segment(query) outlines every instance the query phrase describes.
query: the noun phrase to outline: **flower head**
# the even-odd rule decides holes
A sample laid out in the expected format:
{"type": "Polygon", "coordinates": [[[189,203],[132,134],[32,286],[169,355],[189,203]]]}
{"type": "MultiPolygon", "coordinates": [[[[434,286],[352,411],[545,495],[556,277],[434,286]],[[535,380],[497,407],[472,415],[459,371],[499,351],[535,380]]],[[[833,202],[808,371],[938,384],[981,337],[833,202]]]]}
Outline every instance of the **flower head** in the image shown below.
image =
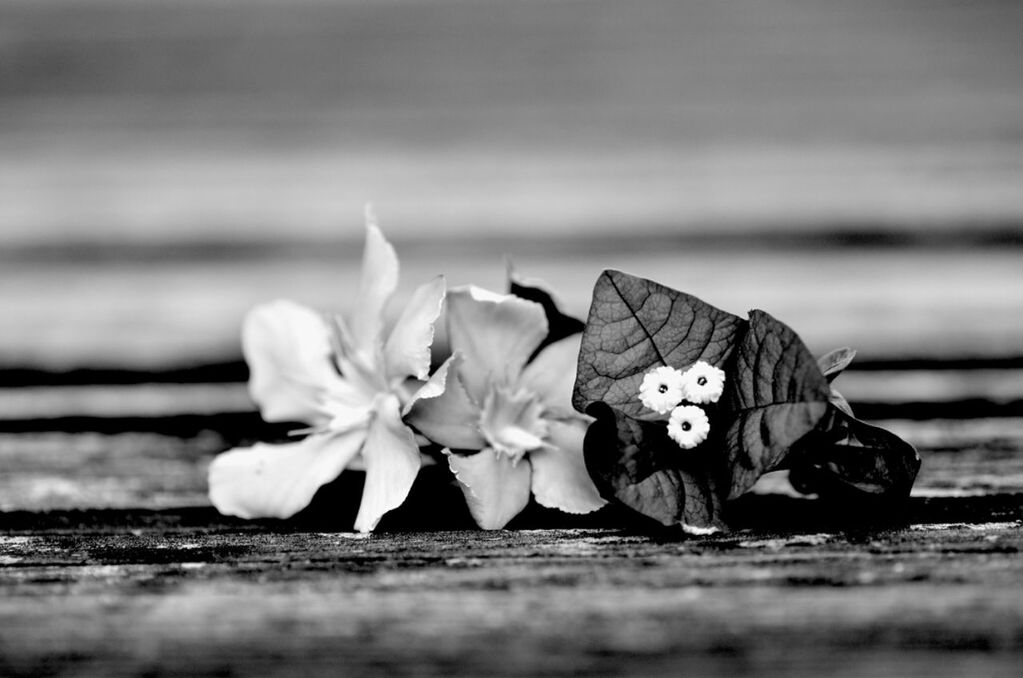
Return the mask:
{"type": "Polygon", "coordinates": [[[669,417],[667,428],[669,436],[683,449],[693,449],[706,439],[710,430],[709,420],[703,409],[694,405],[683,405],[673,409],[669,417]]]}
{"type": "Polygon", "coordinates": [[[402,409],[414,396],[416,386],[429,376],[430,349],[445,293],[445,283],[441,276],[419,287],[385,339],[383,331],[386,307],[398,284],[398,258],[367,209],[366,241],[354,311],[349,318],[323,316],[294,302],[278,301],[258,307],[248,314],[243,327],[242,346],[250,371],[249,391],[267,422],[306,422],[308,435],[298,442],[233,449],[217,457],[209,468],[209,495],[214,506],[223,513],[247,518],[268,517],[287,518],[308,505],[317,489],[357,463],[367,474],[355,529],[371,532],[384,514],[404,502],[422,463],[414,432],[402,421],[402,409]]]}
{"type": "Polygon", "coordinates": [[[528,504],[531,493],[541,505],[572,513],[589,513],[605,504],[586,471],[581,447],[589,420],[571,409],[571,396],[580,341],[578,334],[550,344],[530,359],[549,333],[543,305],[511,295],[500,295],[472,286],[452,290],[447,297],[448,334],[454,356],[437,370],[431,382],[409,406],[407,420],[428,438],[446,447],[449,466],[460,484],[474,519],[484,529],[500,529],[528,504]]]}
{"type": "Polygon", "coordinates": [[[652,370],[645,375],[639,388],[640,400],[644,406],[661,414],[666,414],[678,405],[685,397],[685,383],[682,373],[676,369],[669,366],[660,366],[652,370]]]}
{"type": "Polygon", "coordinates": [[[726,372],[704,361],[698,361],[693,365],[682,375],[685,400],[697,404],[716,403],[723,394],[726,372]]]}

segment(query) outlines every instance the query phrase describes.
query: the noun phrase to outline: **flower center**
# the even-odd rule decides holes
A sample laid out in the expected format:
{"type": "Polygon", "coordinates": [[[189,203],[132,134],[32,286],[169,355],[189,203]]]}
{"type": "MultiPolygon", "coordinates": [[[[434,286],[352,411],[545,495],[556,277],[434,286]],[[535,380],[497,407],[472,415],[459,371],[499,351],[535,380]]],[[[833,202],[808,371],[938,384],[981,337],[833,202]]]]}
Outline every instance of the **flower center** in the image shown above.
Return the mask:
{"type": "Polygon", "coordinates": [[[662,394],[666,393],[669,389],[669,387],[665,384],[661,384],[658,388],[658,392],[662,394]]]}
{"type": "Polygon", "coordinates": [[[479,421],[480,431],[489,445],[499,453],[507,455],[515,463],[528,451],[542,446],[548,433],[547,423],[542,419],[543,406],[529,389],[513,389],[505,386],[491,385],[485,397],[479,421]]]}
{"type": "Polygon", "coordinates": [[[689,432],[692,428],[692,426],[690,422],[686,421],[681,423],[680,428],[684,431],[689,432]]]}
{"type": "Polygon", "coordinates": [[[697,384],[700,386],[705,386],[707,383],[707,378],[702,376],[697,379],[697,384]]]}

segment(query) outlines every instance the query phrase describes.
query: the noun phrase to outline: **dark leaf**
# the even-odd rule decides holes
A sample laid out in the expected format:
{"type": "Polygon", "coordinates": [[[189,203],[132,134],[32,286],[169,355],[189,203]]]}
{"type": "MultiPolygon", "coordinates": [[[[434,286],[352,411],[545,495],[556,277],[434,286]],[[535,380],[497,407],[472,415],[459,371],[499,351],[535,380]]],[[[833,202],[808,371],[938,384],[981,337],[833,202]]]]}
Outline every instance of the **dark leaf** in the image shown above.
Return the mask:
{"type": "Polygon", "coordinates": [[[745,323],[741,318],[720,310],[694,297],[650,281],[617,271],[609,270],[602,273],[595,286],[587,323],[583,334],[573,404],[581,412],[594,402],[603,402],[631,417],[646,420],[664,418],[643,408],[638,398],[639,387],[644,375],[654,367],[665,365],[683,369],[700,360],[723,368],[745,323]]]}
{"type": "Polygon", "coordinates": [[[509,290],[511,294],[530,301],[540,303],[544,310],[547,318],[549,330],[547,336],[534,352],[530,360],[549,345],[567,337],[582,332],[585,324],[579,319],[563,313],[558,306],[551,292],[544,287],[543,283],[537,280],[523,278],[509,266],[509,290]]]}
{"type": "Polygon", "coordinates": [[[850,348],[834,351],[816,361],[793,330],[762,311],[751,311],[748,322],[667,287],[615,271],[605,271],[597,282],[581,347],[573,404],[596,419],[586,434],[584,449],[587,469],[603,494],[666,526],[722,527],[722,502],[746,492],[765,472],[789,467],[794,484],[827,494],[850,493],[861,496],[899,497],[908,493],[920,464],[914,449],[892,434],[854,419],[846,400],[829,384],[856,355],[850,348]],[[706,406],[711,422],[711,437],[694,450],[682,451],[668,436],[664,417],[645,410],[638,398],[639,385],[647,371],[663,364],[683,370],[699,359],[715,365],[726,371],[726,390],[718,404],[706,406]]]}
{"type": "Polygon", "coordinates": [[[830,383],[848,367],[856,356],[856,351],[848,347],[843,347],[831,351],[817,359],[818,365],[820,370],[830,383]]]}
{"type": "Polygon", "coordinates": [[[816,428],[828,411],[831,392],[828,383],[811,354],[793,330],[764,312],[755,310],[750,313],[749,328],[736,348],[734,367],[723,399],[725,416],[730,418],[724,442],[731,473],[730,499],[747,491],[762,474],[780,467],[792,447],[816,428]]]}
{"type": "Polygon", "coordinates": [[[800,451],[798,462],[794,465],[793,472],[802,477],[820,494],[836,493],[849,494],[859,493],[896,499],[901,499],[908,496],[921,464],[919,456],[913,446],[887,430],[867,424],[833,407],[821,428],[800,451]]]}
{"type": "Polygon", "coordinates": [[[685,463],[678,469],[685,488],[685,500],[683,518],[683,527],[728,529],[722,517],[724,497],[722,489],[727,489],[727,483],[722,483],[717,480],[718,476],[716,469],[712,469],[705,451],[702,458],[696,457],[689,463],[685,463]]]}
{"type": "Polygon", "coordinates": [[[583,444],[587,469],[604,497],[614,498],[630,508],[666,526],[685,525],[702,528],[725,528],[721,518],[722,502],[718,479],[724,470],[713,462],[722,460],[704,450],[682,450],[668,437],[663,423],[637,420],[600,402],[593,404],[587,412],[596,419],[588,430],[583,444]]]}

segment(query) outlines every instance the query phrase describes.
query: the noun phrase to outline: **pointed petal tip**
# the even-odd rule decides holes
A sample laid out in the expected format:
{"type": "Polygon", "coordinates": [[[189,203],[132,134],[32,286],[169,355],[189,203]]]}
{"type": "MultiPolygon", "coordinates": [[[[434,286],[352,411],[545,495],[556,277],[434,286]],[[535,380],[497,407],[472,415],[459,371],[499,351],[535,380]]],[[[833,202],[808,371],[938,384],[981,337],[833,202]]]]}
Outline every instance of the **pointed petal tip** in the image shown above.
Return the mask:
{"type": "Polygon", "coordinates": [[[393,246],[387,238],[376,220],[374,216],[372,221],[367,220],[366,225],[366,241],[365,248],[368,249],[372,247],[380,248],[381,252],[386,256],[396,259],[397,256],[393,246]]]}
{"type": "Polygon", "coordinates": [[[378,228],[378,218],[373,202],[366,202],[363,209],[366,228],[378,228]]]}
{"type": "Polygon", "coordinates": [[[360,514],[357,518],[352,528],[357,532],[365,535],[373,532],[376,528],[383,516],[383,514],[374,518],[367,517],[360,514]]]}

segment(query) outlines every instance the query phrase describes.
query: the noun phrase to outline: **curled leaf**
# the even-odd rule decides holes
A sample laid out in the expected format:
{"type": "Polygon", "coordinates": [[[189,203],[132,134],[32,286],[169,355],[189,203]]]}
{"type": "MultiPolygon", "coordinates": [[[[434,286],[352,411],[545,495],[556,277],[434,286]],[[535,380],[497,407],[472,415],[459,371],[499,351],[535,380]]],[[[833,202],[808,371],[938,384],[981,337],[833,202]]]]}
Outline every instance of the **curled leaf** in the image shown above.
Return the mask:
{"type": "Polygon", "coordinates": [[[848,347],[842,347],[831,351],[817,359],[820,370],[830,383],[846,369],[851,363],[855,357],[857,352],[853,349],[848,347]]]}
{"type": "Polygon", "coordinates": [[[891,432],[856,419],[836,407],[832,407],[819,433],[809,438],[802,447],[792,470],[801,483],[819,494],[864,495],[890,499],[901,499],[908,496],[921,464],[919,455],[913,446],[891,432]]]}
{"type": "MultiPolygon", "coordinates": [[[[818,365],[822,373],[830,384],[850,365],[856,355],[856,350],[846,347],[842,347],[831,351],[817,359],[818,365]]],[[[850,416],[854,416],[851,406],[845,397],[832,386],[830,401],[833,405],[850,416]]]]}

